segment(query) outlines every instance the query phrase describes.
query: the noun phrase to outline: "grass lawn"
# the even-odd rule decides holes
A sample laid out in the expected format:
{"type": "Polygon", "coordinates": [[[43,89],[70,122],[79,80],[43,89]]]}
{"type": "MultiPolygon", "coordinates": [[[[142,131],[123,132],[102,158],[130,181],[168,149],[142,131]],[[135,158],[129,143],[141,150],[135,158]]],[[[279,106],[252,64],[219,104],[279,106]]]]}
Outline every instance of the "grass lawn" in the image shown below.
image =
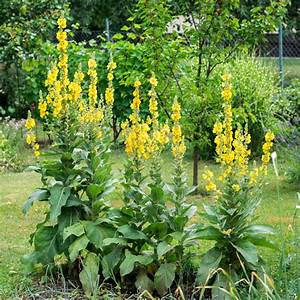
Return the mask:
{"type": "MultiPolygon", "coordinates": [[[[43,219],[43,213],[46,209],[45,205],[35,204],[28,215],[24,216],[21,211],[22,206],[27,197],[36,187],[40,186],[39,175],[31,172],[24,172],[20,173],[12,173],[0,174],[0,299],[16,299],[16,295],[22,295],[30,285],[31,281],[30,277],[25,277],[22,273],[20,258],[32,250],[28,242],[30,233],[34,230],[36,223],[43,219]]],[[[286,281],[291,294],[296,293],[297,283],[299,286],[299,274],[297,274],[296,263],[293,259],[293,255],[296,249],[294,233],[293,220],[293,216],[295,212],[296,200],[298,188],[294,185],[287,183],[284,173],[288,166],[287,162],[279,162],[279,175],[278,179],[271,168],[269,174],[266,179],[267,183],[263,188],[263,200],[257,213],[258,218],[257,222],[261,222],[274,225],[278,229],[278,233],[275,239],[280,247],[278,251],[263,250],[263,256],[267,263],[271,268],[271,273],[274,278],[277,285],[284,295],[288,293],[284,291],[284,281],[286,281]],[[280,249],[284,241],[285,244],[286,254],[289,264],[285,261],[284,267],[279,268],[280,263],[283,251],[280,249]],[[280,270],[287,269],[287,273],[280,276],[280,270]],[[277,191],[277,186],[279,189],[279,197],[277,191]]],[[[120,173],[124,156],[116,151],[114,158],[114,172],[120,173]]],[[[190,200],[197,204],[200,211],[203,203],[210,200],[205,196],[193,196],[190,200]]],[[[217,169],[216,164],[201,162],[200,167],[203,171],[204,164],[208,165],[213,169],[217,169]]],[[[166,157],[164,170],[168,171],[171,167],[171,161],[166,157]]],[[[188,172],[189,178],[191,178],[191,161],[187,160],[186,164],[188,172]]],[[[202,243],[202,249],[206,248],[208,244],[202,243]]],[[[114,196],[118,197],[118,190],[114,196]]]]}
{"type": "MultiPolygon", "coordinates": [[[[296,78],[300,79],[300,59],[298,58],[284,58],[283,61],[283,66],[284,78],[285,82],[289,82],[292,79],[296,78]]],[[[279,63],[278,58],[260,58],[269,65],[273,66],[275,70],[276,69],[279,73],[279,63]]]]}

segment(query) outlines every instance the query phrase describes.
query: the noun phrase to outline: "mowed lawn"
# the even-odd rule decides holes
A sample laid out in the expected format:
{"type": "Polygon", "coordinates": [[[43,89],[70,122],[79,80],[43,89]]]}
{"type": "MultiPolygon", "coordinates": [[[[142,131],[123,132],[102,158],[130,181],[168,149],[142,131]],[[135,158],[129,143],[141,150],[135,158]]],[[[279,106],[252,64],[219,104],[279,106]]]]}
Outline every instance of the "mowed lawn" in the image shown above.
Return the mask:
{"type": "MultiPolygon", "coordinates": [[[[30,285],[31,281],[30,277],[23,275],[20,259],[25,254],[30,253],[31,247],[28,241],[30,233],[34,230],[36,224],[43,219],[43,215],[47,208],[44,204],[35,204],[28,215],[24,216],[21,211],[23,203],[33,190],[40,186],[39,175],[32,172],[23,172],[21,173],[10,173],[0,174],[0,299],[13,299],[18,295],[22,295],[30,285]]],[[[263,188],[263,200],[257,212],[258,219],[256,223],[265,223],[274,225],[278,229],[278,233],[274,238],[280,248],[276,251],[268,250],[262,250],[263,257],[271,267],[271,272],[276,282],[282,250],[281,246],[283,241],[287,247],[287,255],[291,254],[296,249],[293,243],[293,233],[295,229],[293,223],[299,187],[288,183],[284,175],[288,167],[287,162],[279,164],[279,177],[276,177],[271,166],[269,174],[266,179],[266,183],[263,188]]],[[[124,158],[123,154],[115,153],[113,161],[118,162],[114,164],[113,171],[119,174],[122,172],[122,162],[124,158]]],[[[200,213],[203,204],[211,199],[203,194],[191,197],[190,201],[194,202],[199,208],[200,213]]],[[[286,278],[289,284],[296,285],[297,277],[297,269],[293,266],[288,266],[289,273],[286,278]]],[[[166,154],[164,161],[165,165],[163,168],[166,174],[170,172],[172,165],[166,154]]],[[[218,170],[218,166],[212,163],[205,162],[201,162],[200,167],[200,172],[207,165],[214,170],[218,170]]],[[[187,160],[186,165],[189,181],[191,178],[192,162],[187,160]]],[[[119,199],[121,191],[119,189],[110,197],[112,200],[119,199]]],[[[208,247],[209,243],[202,242],[201,251],[208,247]]]]}

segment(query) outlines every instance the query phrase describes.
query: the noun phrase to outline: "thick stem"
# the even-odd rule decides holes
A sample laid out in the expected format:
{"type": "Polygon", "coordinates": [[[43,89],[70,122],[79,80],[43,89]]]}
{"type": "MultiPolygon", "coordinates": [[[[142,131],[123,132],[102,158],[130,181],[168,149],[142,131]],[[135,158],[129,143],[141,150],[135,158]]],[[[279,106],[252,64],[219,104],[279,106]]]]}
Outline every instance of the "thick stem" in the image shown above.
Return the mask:
{"type": "MultiPolygon", "coordinates": [[[[198,170],[199,164],[200,150],[198,146],[199,145],[195,145],[194,147],[193,154],[193,184],[194,186],[198,186],[199,177],[199,173],[198,170]]],[[[197,192],[197,189],[194,191],[197,192]]]]}

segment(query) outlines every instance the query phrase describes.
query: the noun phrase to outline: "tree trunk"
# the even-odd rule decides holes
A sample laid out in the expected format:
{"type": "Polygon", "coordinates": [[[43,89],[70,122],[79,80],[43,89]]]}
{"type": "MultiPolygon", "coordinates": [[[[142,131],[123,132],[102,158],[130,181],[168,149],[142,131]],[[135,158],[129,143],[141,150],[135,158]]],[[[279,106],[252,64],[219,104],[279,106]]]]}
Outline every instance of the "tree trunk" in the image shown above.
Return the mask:
{"type": "MultiPolygon", "coordinates": [[[[199,160],[200,154],[200,150],[198,146],[199,145],[195,145],[193,151],[193,186],[198,186],[199,176],[198,172],[199,160]]],[[[196,192],[198,191],[198,187],[195,191],[196,192]]]]}

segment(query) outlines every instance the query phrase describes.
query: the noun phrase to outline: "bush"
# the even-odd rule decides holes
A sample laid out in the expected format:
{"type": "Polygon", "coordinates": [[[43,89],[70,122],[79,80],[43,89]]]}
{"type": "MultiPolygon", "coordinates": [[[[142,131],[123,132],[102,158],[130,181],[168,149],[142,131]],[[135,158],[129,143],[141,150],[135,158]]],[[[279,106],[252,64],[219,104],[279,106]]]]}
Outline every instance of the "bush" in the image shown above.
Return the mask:
{"type": "Polygon", "coordinates": [[[24,153],[23,132],[24,120],[17,121],[6,116],[6,118],[2,120],[0,118],[0,172],[7,171],[7,170],[14,171],[22,171],[24,164],[24,153]]]}
{"type": "Polygon", "coordinates": [[[194,83],[190,81],[187,75],[193,72],[191,64],[185,64],[185,73],[182,77],[181,85],[184,89],[183,104],[183,110],[187,107],[194,107],[186,110],[195,112],[195,116],[192,117],[183,113],[184,119],[184,128],[187,137],[191,136],[195,131],[195,123],[202,124],[198,130],[201,137],[199,146],[201,150],[201,155],[203,159],[211,158],[214,154],[214,136],[212,130],[213,125],[219,116],[222,109],[222,103],[219,96],[221,92],[221,75],[226,71],[232,74],[233,97],[232,102],[234,117],[233,124],[241,124],[247,127],[253,141],[251,148],[253,154],[260,154],[260,146],[264,139],[264,133],[267,127],[276,132],[277,122],[276,115],[280,108],[278,104],[278,87],[276,74],[273,68],[267,66],[255,58],[245,57],[241,57],[233,60],[223,65],[217,66],[203,90],[203,95],[197,95],[197,89],[194,83]],[[194,122],[197,117],[201,122],[194,122]],[[196,111],[201,112],[197,116],[196,111]]]}

